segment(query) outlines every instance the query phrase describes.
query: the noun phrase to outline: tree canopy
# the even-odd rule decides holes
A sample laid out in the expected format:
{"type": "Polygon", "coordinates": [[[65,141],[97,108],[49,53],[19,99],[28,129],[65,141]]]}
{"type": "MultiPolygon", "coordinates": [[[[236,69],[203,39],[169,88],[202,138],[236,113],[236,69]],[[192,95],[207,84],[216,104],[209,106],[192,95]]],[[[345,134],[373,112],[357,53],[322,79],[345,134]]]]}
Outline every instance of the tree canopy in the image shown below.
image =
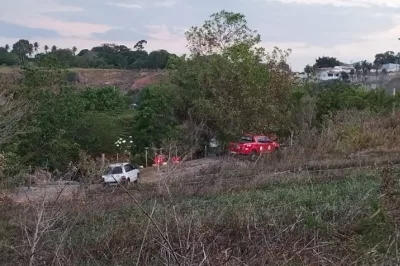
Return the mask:
{"type": "Polygon", "coordinates": [[[37,42],[31,43],[29,40],[21,39],[12,46],[11,52],[8,45],[0,48],[0,65],[17,65],[24,64],[28,61],[36,64],[45,57],[52,56],[58,59],[58,61],[66,67],[89,68],[106,68],[129,69],[140,69],[144,68],[151,69],[162,69],[166,67],[169,57],[174,55],[165,50],[159,50],[148,52],[144,50],[144,44],[148,44],[146,40],[139,41],[132,49],[124,45],[112,44],[104,44],[88,49],[83,49],[77,54],[78,48],[74,46],[70,48],[60,48],[54,45],[53,46],[45,45],[43,47],[44,52],[39,51],[41,45],[37,42]]]}
{"type": "MultiPolygon", "coordinates": [[[[149,88],[141,92],[140,103],[137,113],[134,132],[146,132],[146,134],[133,134],[141,136],[141,143],[148,145],[161,145],[162,141],[171,138],[171,134],[189,147],[202,147],[204,142],[217,135],[222,140],[230,140],[245,132],[267,132],[281,130],[287,130],[290,126],[290,108],[288,104],[291,93],[293,82],[286,60],[290,52],[277,49],[269,53],[259,46],[259,36],[249,29],[243,15],[230,12],[223,11],[211,16],[202,27],[192,27],[186,34],[191,53],[189,56],[176,57],[169,60],[168,64],[170,83],[149,88]],[[149,130],[155,130],[160,133],[155,140],[149,130]],[[164,118],[167,113],[169,119],[164,118]],[[161,130],[158,125],[163,125],[161,130]]],[[[141,148],[135,151],[140,152],[141,148]]]]}
{"type": "Polygon", "coordinates": [[[344,64],[338,60],[338,59],[334,57],[330,57],[324,56],[322,57],[317,58],[315,64],[314,63],[314,68],[318,68],[333,67],[338,66],[344,64]]]}

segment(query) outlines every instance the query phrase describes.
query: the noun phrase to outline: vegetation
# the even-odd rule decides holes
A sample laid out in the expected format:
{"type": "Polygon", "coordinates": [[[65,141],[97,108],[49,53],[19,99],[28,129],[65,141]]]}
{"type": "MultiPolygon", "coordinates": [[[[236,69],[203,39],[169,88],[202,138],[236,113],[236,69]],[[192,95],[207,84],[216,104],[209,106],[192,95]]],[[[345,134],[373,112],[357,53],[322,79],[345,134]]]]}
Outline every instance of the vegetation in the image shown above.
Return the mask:
{"type": "MultiPolygon", "coordinates": [[[[7,202],[0,196],[0,255],[6,265],[24,264],[33,265],[55,264],[64,265],[211,265],[357,265],[398,264],[399,178],[400,119],[395,115],[400,98],[388,95],[382,90],[366,91],[354,84],[341,81],[299,84],[294,82],[286,61],[290,53],[277,48],[269,53],[259,46],[261,37],[248,27],[244,15],[223,11],[211,16],[202,27],[192,27],[186,34],[191,54],[179,57],[167,53],[147,54],[144,50],[145,40],[138,42],[133,51],[120,45],[105,45],[77,53],[77,48],[67,51],[45,45],[45,54],[31,58],[40,44],[21,41],[12,47],[14,51],[1,54],[23,63],[23,79],[17,82],[0,82],[0,172],[3,185],[32,185],[30,177],[39,178],[38,170],[45,169],[53,179],[74,180],[72,173],[81,172],[84,196],[72,193],[72,201],[62,201],[61,195],[26,205],[7,202]],[[255,163],[232,159],[220,160],[206,168],[177,170],[166,168],[163,182],[130,187],[95,189],[90,184],[98,178],[100,167],[94,162],[100,153],[121,153],[130,146],[133,162],[142,162],[145,148],[163,148],[168,152],[174,149],[184,156],[200,150],[215,135],[223,145],[248,131],[279,134],[282,145],[288,139],[291,147],[278,153],[260,157],[255,163]],[[92,58],[88,66],[107,66],[128,68],[141,66],[166,67],[169,81],[126,94],[115,88],[88,88],[81,90],[74,87],[75,77],[66,70],[72,63],[83,58],[92,58]],[[133,141],[122,150],[115,143],[120,138],[133,141]]],[[[335,58],[318,58],[321,65],[337,64],[335,58]]],[[[368,69],[370,65],[365,61],[360,69],[368,69]]]]}
{"type": "Polygon", "coordinates": [[[83,49],[77,54],[77,47],[64,49],[53,46],[50,50],[48,45],[44,45],[44,53],[39,51],[39,44],[36,42],[32,43],[28,40],[22,39],[12,45],[12,51],[8,45],[0,48],[0,65],[10,66],[31,64],[40,65],[40,61],[48,57],[55,57],[64,67],[77,68],[106,68],[129,69],[140,69],[144,68],[151,69],[165,69],[168,58],[175,55],[171,54],[164,50],[153,51],[149,53],[144,50],[144,46],[147,42],[144,40],[140,41],[134,46],[133,50],[123,45],[113,44],[105,44],[88,49],[83,49]]]}
{"type": "Polygon", "coordinates": [[[0,235],[2,239],[0,253],[7,266],[16,263],[23,264],[32,260],[34,265],[55,262],[64,265],[88,265],[107,264],[130,265],[134,262],[140,265],[197,265],[204,261],[211,264],[235,264],[239,260],[243,263],[253,265],[281,265],[289,261],[293,264],[303,265],[327,263],[337,265],[362,264],[387,264],[398,260],[396,243],[398,239],[397,216],[399,206],[394,204],[398,198],[398,194],[393,194],[398,188],[396,172],[362,171],[353,174],[337,176],[335,181],[329,181],[331,174],[284,175],[274,182],[265,175],[262,183],[254,183],[255,179],[240,177],[240,169],[225,168],[213,172],[218,178],[216,182],[204,184],[201,189],[187,185],[184,189],[171,187],[167,190],[163,187],[146,186],[126,191],[138,201],[145,214],[123,196],[126,192],[121,188],[112,192],[102,191],[103,196],[94,194],[85,201],[77,199],[71,204],[43,206],[39,204],[29,207],[10,205],[0,205],[2,213],[0,235]],[[225,183],[241,185],[241,189],[233,191],[224,186],[225,183]],[[33,240],[38,240],[37,245],[33,246],[33,240]],[[228,174],[236,177],[227,179],[228,174]],[[389,195],[396,195],[391,200],[389,195]],[[189,190],[194,192],[189,196],[189,190]]]}
{"type": "MultiPolygon", "coordinates": [[[[350,73],[350,77],[354,75],[358,78],[361,76],[365,76],[369,75],[373,70],[377,75],[379,70],[383,74],[387,74],[387,69],[382,67],[386,64],[400,64],[400,53],[396,53],[392,51],[388,51],[384,53],[380,53],[375,55],[375,59],[373,63],[363,60],[353,64],[354,69],[355,69],[353,73],[350,73]]],[[[323,56],[316,59],[314,65],[306,65],[303,72],[309,75],[314,73],[316,69],[326,67],[331,68],[337,66],[346,65],[334,57],[323,56]]],[[[343,72],[342,75],[342,80],[349,80],[349,76],[346,72],[343,79],[343,72]]]]}
{"type": "Polygon", "coordinates": [[[75,90],[66,81],[67,71],[55,66],[55,68],[46,70],[25,68],[25,79],[20,90],[19,98],[26,99],[30,112],[24,114],[10,130],[18,133],[11,136],[2,138],[4,144],[2,149],[6,157],[13,157],[11,164],[7,166],[11,169],[22,168],[29,166],[46,168],[50,170],[65,170],[70,164],[78,161],[80,152],[84,151],[94,156],[98,156],[102,152],[111,153],[116,152],[115,142],[119,137],[126,136],[131,127],[131,120],[123,121],[128,113],[132,114],[132,111],[128,109],[129,99],[117,89],[108,87],[102,88],[90,88],[80,91],[75,90]]]}

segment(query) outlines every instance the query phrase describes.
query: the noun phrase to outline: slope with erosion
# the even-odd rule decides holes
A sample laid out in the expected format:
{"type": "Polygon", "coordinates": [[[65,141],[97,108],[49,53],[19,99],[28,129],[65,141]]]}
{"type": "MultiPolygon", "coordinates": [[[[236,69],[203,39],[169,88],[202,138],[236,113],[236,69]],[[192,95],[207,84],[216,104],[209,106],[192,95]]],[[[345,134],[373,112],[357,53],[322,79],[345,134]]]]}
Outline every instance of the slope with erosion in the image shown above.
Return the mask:
{"type": "MultiPolygon", "coordinates": [[[[68,70],[70,74],[68,79],[72,78],[75,82],[75,84],[78,88],[89,87],[93,87],[114,86],[125,92],[131,90],[141,89],[152,84],[159,83],[167,80],[167,75],[165,70],[133,70],[111,69],[78,69],[74,68],[68,70]]],[[[17,83],[21,77],[21,70],[17,68],[2,67],[4,68],[0,68],[0,78],[1,84],[8,84],[17,83]]]]}
{"type": "Polygon", "coordinates": [[[161,82],[166,80],[167,78],[166,72],[161,70],[128,70],[106,69],[70,69],[71,72],[77,73],[77,85],[80,87],[84,87],[91,86],[95,87],[108,86],[114,86],[121,89],[123,91],[128,91],[134,89],[141,89],[147,86],[152,84],[161,82]]]}

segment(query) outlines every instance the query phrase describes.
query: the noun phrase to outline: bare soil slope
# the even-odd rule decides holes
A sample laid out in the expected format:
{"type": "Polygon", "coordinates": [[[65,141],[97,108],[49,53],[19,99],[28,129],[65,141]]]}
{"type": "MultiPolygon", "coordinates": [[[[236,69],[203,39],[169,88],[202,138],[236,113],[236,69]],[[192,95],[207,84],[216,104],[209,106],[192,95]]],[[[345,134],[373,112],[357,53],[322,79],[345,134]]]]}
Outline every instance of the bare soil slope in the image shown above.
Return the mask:
{"type": "MultiPolygon", "coordinates": [[[[77,77],[76,85],[80,88],[89,87],[115,86],[123,91],[135,90],[140,89],[155,83],[159,83],[167,80],[166,71],[160,70],[132,70],[110,69],[79,69],[73,68],[68,71],[76,73],[77,77]]],[[[20,80],[22,76],[19,68],[0,67],[0,85],[16,83],[20,80]]]]}
{"type": "Polygon", "coordinates": [[[70,71],[76,72],[78,76],[78,80],[77,85],[80,87],[92,86],[96,87],[103,86],[114,86],[124,91],[135,89],[141,89],[151,84],[161,82],[166,80],[166,76],[165,71],[155,70],[142,70],[138,71],[134,70],[121,70],[99,69],[71,69],[70,71]]]}

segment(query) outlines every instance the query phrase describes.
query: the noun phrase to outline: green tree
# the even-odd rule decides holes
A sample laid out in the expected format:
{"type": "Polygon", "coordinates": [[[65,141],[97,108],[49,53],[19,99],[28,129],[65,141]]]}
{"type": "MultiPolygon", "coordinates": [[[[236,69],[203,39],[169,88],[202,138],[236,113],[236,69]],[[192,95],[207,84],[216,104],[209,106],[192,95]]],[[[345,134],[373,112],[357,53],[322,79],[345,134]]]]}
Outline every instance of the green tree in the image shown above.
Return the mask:
{"type": "Polygon", "coordinates": [[[394,54],[396,53],[392,51],[386,51],[388,52],[376,54],[375,57],[374,64],[382,65],[392,63],[398,63],[397,60],[399,59],[398,55],[394,54]]]}
{"type": "Polygon", "coordinates": [[[180,101],[177,108],[177,112],[180,118],[192,125],[191,128],[203,128],[228,138],[238,135],[244,131],[263,132],[288,129],[290,125],[289,100],[293,83],[293,79],[287,68],[286,58],[289,52],[276,49],[268,55],[263,49],[256,46],[260,40],[258,35],[247,27],[244,15],[223,11],[215,15],[200,28],[192,27],[186,35],[190,48],[193,53],[191,58],[182,57],[173,59],[169,63],[171,70],[171,81],[178,86],[180,101]],[[237,32],[241,34],[233,36],[230,32],[237,32]],[[214,41],[225,39],[223,43],[214,41]],[[222,36],[228,36],[227,40],[222,36]]]}
{"type": "Polygon", "coordinates": [[[73,46],[72,49],[73,55],[75,56],[78,49],[76,46],[73,46]]]}
{"type": "Polygon", "coordinates": [[[362,66],[360,62],[357,62],[354,66],[355,72],[357,79],[358,79],[362,72],[362,66]]]}
{"type": "Polygon", "coordinates": [[[230,12],[223,10],[222,11],[211,15],[209,20],[205,21],[202,27],[192,27],[186,32],[186,36],[188,43],[187,45],[192,54],[201,54],[199,55],[211,54],[215,52],[220,51],[235,44],[245,44],[251,47],[260,42],[260,35],[256,32],[247,27],[247,22],[244,15],[239,13],[230,12]]]}
{"type": "Polygon", "coordinates": [[[82,98],[86,100],[85,111],[98,112],[103,112],[107,111],[120,112],[124,110],[128,109],[128,98],[123,95],[118,88],[112,87],[104,87],[99,89],[93,88],[88,88],[81,92],[82,98]]]}
{"type": "Polygon", "coordinates": [[[347,72],[343,71],[342,70],[341,75],[342,80],[347,81],[350,79],[350,76],[347,72]]]}
{"type": "Polygon", "coordinates": [[[13,53],[7,53],[5,49],[4,48],[4,52],[2,52],[2,48],[0,48],[0,65],[5,65],[9,66],[18,65],[21,63],[20,59],[18,55],[13,53]]]}
{"type": "Polygon", "coordinates": [[[140,103],[135,116],[133,126],[133,140],[134,144],[133,151],[134,154],[139,154],[143,153],[145,147],[155,147],[159,148],[167,139],[175,138],[178,131],[179,122],[175,113],[175,109],[173,103],[177,98],[177,90],[173,85],[165,84],[161,84],[159,85],[154,85],[144,89],[140,93],[140,103]]]}
{"type": "Polygon", "coordinates": [[[364,76],[369,75],[372,68],[373,68],[373,64],[365,60],[361,62],[361,67],[362,73],[364,76]]]}
{"type": "Polygon", "coordinates": [[[166,66],[168,62],[169,57],[169,53],[165,50],[160,50],[156,51],[151,51],[147,58],[147,66],[148,68],[157,69],[164,69],[166,66]]]}
{"type": "Polygon", "coordinates": [[[33,44],[31,44],[28,40],[20,39],[19,41],[14,44],[13,43],[13,47],[12,52],[18,55],[22,63],[24,63],[27,56],[32,54],[33,52],[33,44]]]}
{"type": "Polygon", "coordinates": [[[33,47],[35,52],[38,52],[39,48],[39,43],[38,42],[34,42],[33,47]]]}
{"type": "Polygon", "coordinates": [[[51,48],[51,52],[54,52],[58,49],[57,46],[53,45],[51,48]]]}
{"type": "Polygon", "coordinates": [[[318,57],[320,58],[316,59],[316,63],[314,64],[314,68],[318,68],[333,67],[342,65],[342,63],[334,57],[328,57],[324,56],[322,57],[318,57]]]}
{"type": "Polygon", "coordinates": [[[351,69],[349,74],[352,80],[353,80],[353,78],[355,73],[355,69],[351,69]]]}
{"type": "Polygon", "coordinates": [[[305,69],[304,67],[304,72],[309,75],[311,75],[314,71],[313,67],[309,65],[306,65],[305,69]]]}
{"type": "Polygon", "coordinates": [[[10,47],[7,43],[4,47],[7,52],[9,51],[10,47]]]}
{"type": "Polygon", "coordinates": [[[144,50],[144,44],[147,44],[147,41],[145,40],[141,40],[139,41],[135,44],[133,48],[138,51],[140,51],[144,50]]]}
{"type": "Polygon", "coordinates": [[[52,56],[53,56],[58,59],[58,61],[62,64],[67,67],[70,67],[72,62],[73,62],[74,57],[73,52],[71,49],[57,49],[53,51],[52,52],[52,56]]]}
{"type": "MultiPolygon", "coordinates": [[[[81,92],[69,87],[61,86],[58,92],[47,90],[34,90],[35,94],[31,97],[31,101],[37,103],[35,110],[22,124],[31,131],[15,136],[7,151],[11,151],[19,156],[24,164],[40,167],[46,167],[51,170],[55,169],[64,170],[70,162],[77,162],[80,150],[84,150],[90,154],[97,155],[101,152],[115,152],[114,142],[117,136],[124,135],[131,126],[132,117],[121,120],[120,116],[125,114],[128,110],[125,98],[120,91],[108,88],[100,89],[87,89],[81,92]]],[[[32,85],[37,83],[31,82],[32,85]]]]}
{"type": "Polygon", "coordinates": [[[45,45],[44,48],[46,55],[48,53],[49,47],[48,45],[45,45]]]}

